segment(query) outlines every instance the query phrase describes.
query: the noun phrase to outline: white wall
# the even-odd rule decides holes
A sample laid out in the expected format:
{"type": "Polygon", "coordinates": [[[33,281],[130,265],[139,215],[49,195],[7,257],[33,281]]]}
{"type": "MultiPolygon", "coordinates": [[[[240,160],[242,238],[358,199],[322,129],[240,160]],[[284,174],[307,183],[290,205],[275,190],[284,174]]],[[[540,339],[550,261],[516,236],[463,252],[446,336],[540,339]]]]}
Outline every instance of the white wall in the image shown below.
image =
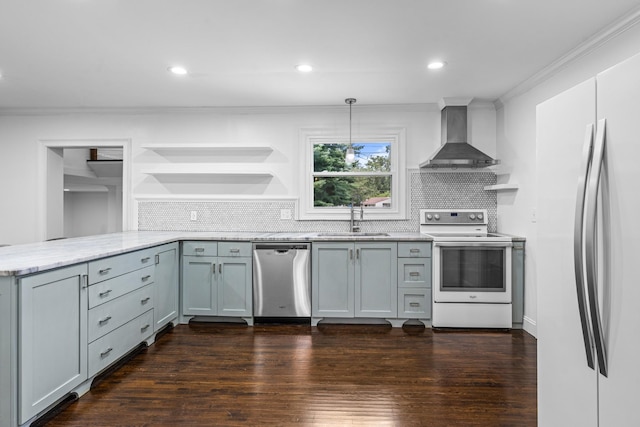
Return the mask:
{"type": "MultiPolygon", "coordinates": [[[[131,185],[132,193],[130,202],[139,194],[167,192],[162,184],[142,173],[144,169],[173,161],[141,147],[146,144],[155,143],[243,144],[272,146],[274,150],[264,161],[275,177],[255,196],[268,197],[298,198],[298,167],[301,153],[299,132],[301,128],[326,128],[348,136],[348,106],[334,107],[198,109],[183,109],[155,111],[85,111],[62,113],[24,112],[0,116],[0,183],[0,199],[4,203],[0,225],[0,243],[17,244],[42,240],[43,232],[37,212],[45,207],[42,200],[43,166],[37,162],[44,140],[85,140],[130,139],[132,143],[131,185]]],[[[407,140],[406,155],[406,168],[415,168],[432,154],[440,144],[440,113],[436,104],[395,106],[353,106],[353,134],[366,127],[405,127],[407,140]]],[[[472,103],[469,109],[470,139],[475,146],[491,155],[495,153],[495,109],[491,103],[472,103]]],[[[130,228],[135,228],[135,204],[129,203],[132,219],[130,228]]]]}
{"type": "Polygon", "coordinates": [[[614,37],[601,40],[599,45],[587,54],[567,64],[551,77],[525,92],[500,101],[502,105],[497,112],[497,144],[498,156],[512,172],[505,179],[520,185],[516,192],[506,192],[498,194],[498,231],[526,236],[525,295],[525,329],[536,335],[537,304],[536,267],[536,225],[534,217],[536,205],[537,191],[546,191],[536,188],[536,173],[545,173],[545,164],[536,165],[536,105],[545,100],[581,82],[635,54],[640,52],[640,24],[635,24],[614,37]]]}
{"type": "Polygon", "coordinates": [[[105,191],[103,192],[65,192],[64,197],[64,206],[65,210],[64,223],[64,236],[69,238],[99,234],[103,234],[109,232],[109,193],[105,191]]]}

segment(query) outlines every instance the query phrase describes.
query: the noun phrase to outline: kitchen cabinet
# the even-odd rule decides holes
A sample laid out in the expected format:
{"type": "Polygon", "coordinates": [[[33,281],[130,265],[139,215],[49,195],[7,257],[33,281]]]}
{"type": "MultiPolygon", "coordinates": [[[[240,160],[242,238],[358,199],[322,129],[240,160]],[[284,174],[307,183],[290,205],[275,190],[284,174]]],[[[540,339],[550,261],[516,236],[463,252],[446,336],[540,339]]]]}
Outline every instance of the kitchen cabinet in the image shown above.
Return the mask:
{"type": "Polygon", "coordinates": [[[182,280],[182,311],[184,315],[195,316],[220,316],[241,317],[251,324],[252,310],[252,271],[251,242],[184,242],[183,247],[182,280]]]}
{"type": "Polygon", "coordinates": [[[431,268],[432,264],[431,257],[431,244],[424,242],[398,242],[398,317],[409,319],[430,319],[431,315],[431,301],[432,297],[431,282],[431,268]]]}
{"type": "Polygon", "coordinates": [[[88,378],[87,367],[87,317],[88,309],[87,286],[87,263],[25,277],[19,279],[19,324],[18,375],[19,407],[18,416],[20,424],[24,423],[70,392],[88,378]]]}
{"type": "Polygon", "coordinates": [[[0,386],[0,426],[9,425],[9,421],[15,416],[16,395],[12,392],[12,382],[15,378],[13,374],[12,363],[13,356],[15,349],[14,328],[16,321],[15,317],[17,310],[13,303],[12,290],[16,289],[14,282],[12,277],[0,277],[0,386]]]}
{"type": "Polygon", "coordinates": [[[179,250],[179,243],[171,243],[154,248],[155,250],[155,262],[154,279],[155,287],[154,310],[154,330],[157,331],[172,321],[178,319],[179,309],[179,293],[178,278],[179,260],[178,256],[179,250]]]}
{"type": "Polygon", "coordinates": [[[637,302],[640,298],[637,269],[640,232],[636,219],[640,206],[637,187],[640,176],[637,161],[639,153],[637,124],[640,107],[640,55],[637,55],[538,105],[536,126],[538,173],[537,239],[538,327],[538,399],[540,425],[621,426],[640,426],[637,392],[640,383],[638,327],[640,318],[637,302]]]}
{"type": "MultiPolygon", "coordinates": [[[[88,376],[92,377],[118,360],[144,341],[153,341],[155,298],[158,292],[156,286],[156,253],[159,248],[150,248],[89,262],[88,353],[88,376]]],[[[175,281],[172,286],[178,287],[175,281]]]]}
{"type": "Polygon", "coordinates": [[[395,318],[397,314],[397,242],[345,242],[335,243],[315,242],[312,247],[312,317],[317,318],[325,317],[342,318],[364,317],[375,318],[395,318]]]}
{"type": "Polygon", "coordinates": [[[512,251],[512,323],[514,328],[522,328],[524,316],[524,291],[525,241],[514,241],[512,251]]]}

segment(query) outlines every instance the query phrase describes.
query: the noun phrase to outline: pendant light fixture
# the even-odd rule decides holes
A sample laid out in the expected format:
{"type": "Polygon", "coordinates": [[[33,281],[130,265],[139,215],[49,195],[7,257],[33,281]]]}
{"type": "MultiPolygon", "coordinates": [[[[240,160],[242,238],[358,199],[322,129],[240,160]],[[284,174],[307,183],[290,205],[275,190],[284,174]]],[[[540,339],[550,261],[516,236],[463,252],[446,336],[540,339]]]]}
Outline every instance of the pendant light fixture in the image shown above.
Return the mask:
{"type": "Polygon", "coordinates": [[[352,164],[355,160],[355,153],[352,144],[352,105],[356,102],[356,98],[345,98],[345,103],[349,105],[349,145],[346,151],[345,160],[345,164],[352,164]]]}

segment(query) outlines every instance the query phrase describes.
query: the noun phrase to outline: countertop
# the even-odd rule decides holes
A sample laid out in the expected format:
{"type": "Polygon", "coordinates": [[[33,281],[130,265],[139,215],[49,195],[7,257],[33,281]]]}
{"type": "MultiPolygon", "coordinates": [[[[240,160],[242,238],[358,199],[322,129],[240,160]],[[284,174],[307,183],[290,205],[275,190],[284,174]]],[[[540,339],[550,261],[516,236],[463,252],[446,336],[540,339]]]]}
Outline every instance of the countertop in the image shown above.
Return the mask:
{"type": "Polygon", "coordinates": [[[431,241],[430,238],[417,232],[411,233],[389,233],[385,235],[347,234],[339,235],[319,232],[293,233],[224,232],[179,232],[157,231],[130,231],[124,232],[19,245],[0,247],[0,276],[12,276],[25,275],[80,263],[172,242],[187,240],[238,241],[295,241],[300,242],[317,241],[431,241]]]}

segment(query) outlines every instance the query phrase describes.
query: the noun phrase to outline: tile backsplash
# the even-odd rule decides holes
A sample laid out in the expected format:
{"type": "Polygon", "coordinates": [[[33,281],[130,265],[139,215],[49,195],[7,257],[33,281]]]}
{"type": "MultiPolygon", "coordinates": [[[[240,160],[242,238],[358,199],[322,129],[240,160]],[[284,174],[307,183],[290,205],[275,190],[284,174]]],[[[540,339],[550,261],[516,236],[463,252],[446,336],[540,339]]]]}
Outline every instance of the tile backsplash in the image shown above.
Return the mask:
{"type": "MultiPolygon", "coordinates": [[[[280,218],[281,209],[287,209],[295,213],[296,202],[290,199],[272,200],[257,199],[253,200],[221,201],[211,200],[190,201],[182,200],[169,201],[143,200],[138,202],[138,230],[195,231],[241,231],[264,232],[326,232],[347,231],[349,226],[348,221],[300,221],[293,219],[284,220],[280,218]],[[190,214],[193,210],[197,212],[198,221],[190,221],[190,214]]],[[[492,172],[424,172],[417,170],[411,170],[408,175],[410,208],[410,220],[363,221],[361,227],[364,232],[384,231],[389,232],[414,232],[419,230],[419,209],[431,208],[488,209],[489,231],[496,232],[497,218],[497,200],[495,191],[485,191],[483,187],[496,184],[496,175],[492,172]]]]}

